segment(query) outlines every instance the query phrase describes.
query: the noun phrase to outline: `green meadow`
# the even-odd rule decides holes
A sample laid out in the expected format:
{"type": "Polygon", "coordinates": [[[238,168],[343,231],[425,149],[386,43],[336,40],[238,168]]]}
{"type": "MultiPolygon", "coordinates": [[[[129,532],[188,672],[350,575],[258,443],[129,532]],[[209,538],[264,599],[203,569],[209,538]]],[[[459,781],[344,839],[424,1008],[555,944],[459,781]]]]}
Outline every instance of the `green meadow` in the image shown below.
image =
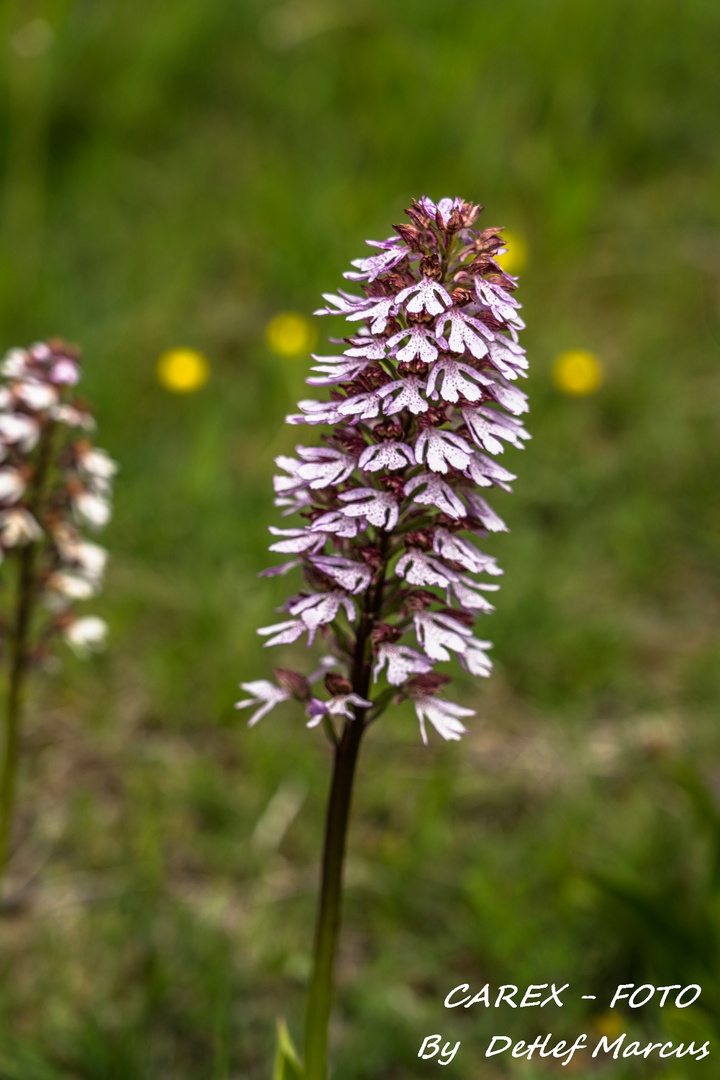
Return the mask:
{"type": "MultiPolygon", "coordinates": [[[[502,459],[518,476],[514,494],[491,497],[512,530],[483,544],[506,570],[494,613],[480,629],[494,643],[492,679],[473,681],[458,670],[453,698],[478,710],[464,742],[423,746],[410,708],[391,709],[366,739],[356,793],[333,1032],[334,1080],[409,1080],[432,1075],[436,1062],[417,1059],[425,1035],[462,1043],[449,1069],[458,1080],[584,1076],[622,1080],[714,1078],[720,1049],[720,498],[720,142],[718,138],[720,7],[712,0],[389,0],[290,0],[7,0],[2,12],[0,328],[2,349],[59,334],[84,348],[83,392],[98,414],[98,441],[119,463],[114,520],[100,540],[112,551],[107,587],[92,608],[112,626],[107,652],[84,663],[65,650],[60,667],[35,677],[24,726],[22,779],[8,887],[16,898],[0,919],[0,1079],[5,1080],[270,1080],[277,1017],[301,1034],[330,753],[320,731],[306,731],[299,706],[280,707],[249,732],[236,685],[306,661],[302,648],[263,651],[257,635],[299,580],[256,578],[277,556],[267,555],[274,457],[315,434],[282,423],[305,389],[309,356],[279,356],[267,346],[266,325],[280,311],[309,316],[370,238],[386,238],[413,196],[460,196],[484,203],[483,225],[504,225],[528,244],[522,282],[533,441],[502,459]],[[575,1056],[573,1063],[483,1056],[491,1035],[618,1036],[641,1041],[711,1041],[707,1060],[575,1056]],[[571,984],[563,1010],[444,1009],[453,986],[571,984]],[[172,393],[156,379],[157,357],[179,346],[201,351],[211,376],[197,393],[172,393]],[[702,985],[696,1005],[607,1009],[618,983],[702,985]],[[572,348],[596,354],[605,377],[589,396],[563,394],[551,378],[556,355],[572,348]]],[[[321,351],[340,325],[316,319],[321,351]]]]}

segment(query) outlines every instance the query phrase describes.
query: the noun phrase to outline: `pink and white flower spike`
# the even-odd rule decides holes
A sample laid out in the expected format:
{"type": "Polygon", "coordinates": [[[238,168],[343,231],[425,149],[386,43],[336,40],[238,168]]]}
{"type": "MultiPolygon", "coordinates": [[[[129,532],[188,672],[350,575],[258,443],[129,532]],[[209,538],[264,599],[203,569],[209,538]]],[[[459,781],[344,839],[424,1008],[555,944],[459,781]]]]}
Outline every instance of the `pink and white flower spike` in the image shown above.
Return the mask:
{"type": "MultiPolygon", "coordinates": [[[[295,556],[265,575],[301,570],[305,584],[281,609],[290,617],[259,630],[268,647],[321,638],[339,670],[325,674],[325,699],[312,693],[304,676],[279,668],[278,685],[264,680],[241,684],[252,695],[238,706],[255,706],[250,723],[255,723],[275,705],[293,698],[304,703],[311,728],[320,724],[335,739],[334,717],[365,723],[376,719],[391,700],[412,699],[425,743],[428,722],[444,740],[459,740],[473,711],[445,699],[440,693],[448,678],[433,669],[456,656],[470,674],[488,677],[493,667],[487,653],[492,643],[474,637],[474,623],[494,610],[486,594],[496,590],[500,567],[474,543],[507,527],[479,490],[509,489],[516,476],[496,460],[508,445],[520,449],[529,437],[521,418],[529,406],[517,383],[527,375],[527,361],[517,335],[524,326],[514,294],[518,281],[503,270],[495,257],[505,252],[501,229],[474,227],[482,208],[458,198],[434,201],[424,196],[406,211],[410,223],[394,226],[396,236],[368,243],[375,254],[355,260],[345,277],[360,286],[362,294],[342,289],[324,295],[325,305],[315,313],[345,318],[350,329],[333,356],[314,356],[309,386],[329,388],[324,399],[304,399],[286,422],[318,432],[311,445],[298,444],[295,456],[277,457],[276,506],[302,520],[292,528],[272,528],[271,551],[295,556]],[[372,699],[372,685],[385,683],[372,699]]],[[[13,438],[32,442],[32,430],[18,429],[13,438]]],[[[10,476],[4,483],[13,492],[20,481],[10,476]]]]}

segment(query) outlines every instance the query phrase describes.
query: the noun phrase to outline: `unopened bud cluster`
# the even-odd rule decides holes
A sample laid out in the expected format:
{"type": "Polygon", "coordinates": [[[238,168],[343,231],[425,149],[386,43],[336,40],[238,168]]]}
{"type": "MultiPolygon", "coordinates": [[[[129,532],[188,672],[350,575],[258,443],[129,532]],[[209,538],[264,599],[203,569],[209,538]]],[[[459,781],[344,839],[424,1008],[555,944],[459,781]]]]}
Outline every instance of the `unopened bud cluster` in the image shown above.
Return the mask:
{"type": "Polygon", "coordinates": [[[76,349],[59,340],[36,343],[28,349],[12,349],[0,363],[0,560],[33,546],[33,609],[39,600],[44,616],[38,623],[34,644],[36,658],[41,659],[51,638],[59,632],[80,656],[103,645],[106,634],[105,622],[94,616],[76,616],[75,603],[92,598],[101,588],[107,556],[105,549],[85,537],[83,529],[99,530],[111,517],[111,487],[116,465],[103,450],[95,448],[90,438],[96,425],[86,405],[76,398],[74,389],[80,378],[80,355],[76,349]]]}
{"type": "Polygon", "coordinates": [[[356,261],[345,277],[362,284],[364,297],[340,289],[317,314],[344,315],[351,328],[338,355],[318,357],[308,384],[330,387],[329,399],[301,401],[289,424],[325,427],[320,446],[297,445],[295,457],[277,457],[276,505],[304,520],[298,527],[269,529],[276,538],[269,550],[291,556],[290,560],[264,573],[275,576],[300,567],[306,586],[283,605],[288,618],[260,630],[269,645],[289,644],[305,636],[310,645],[318,632],[329,641],[332,656],[308,679],[286,671],[276,671],[277,683],[261,680],[240,685],[252,696],[238,706],[257,705],[251,724],[279,702],[293,697],[305,703],[311,726],[332,715],[361,718],[381,704],[367,700],[371,669],[375,683],[383,677],[398,697],[413,699],[424,742],[427,720],[445,739],[457,739],[465,731],[463,720],[474,711],[446,700],[439,692],[449,677],[433,670],[454,653],[469,673],[487,677],[492,666],[487,654],[490,643],[472,635],[476,619],[494,610],[487,596],[502,571],[471,539],[507,528],[478,489],[508,488],[514,476],[496,460],[507,444],[520,448],[529,436],[518,418],[527,411],[527,396],[515,385],[528,366],[516,332],[524,327],[513,294],[518,280],[504,272],[495,257],[505,250],[499,229],[473,229],[481,207],[459,200],[421,198],[406,212],[411,223],[395,226],[396,237],[368,242],[378,253],[356,261]],[[325,675],[326,699],[313,696],[311,685],[334,660],[343,675],[325,675]]]}

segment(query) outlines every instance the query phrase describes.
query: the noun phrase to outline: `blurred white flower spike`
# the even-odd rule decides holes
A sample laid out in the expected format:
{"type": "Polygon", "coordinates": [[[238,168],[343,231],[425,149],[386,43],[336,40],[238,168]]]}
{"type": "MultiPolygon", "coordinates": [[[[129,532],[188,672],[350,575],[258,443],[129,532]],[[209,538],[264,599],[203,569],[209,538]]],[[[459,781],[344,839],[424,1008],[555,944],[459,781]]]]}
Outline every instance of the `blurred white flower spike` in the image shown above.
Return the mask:
{"type": "Polygon", "coordinates": [[[494,558],[482,553],[472,540],[507,528],[477,489],[509,489],[515,475],[496,460],[508,444],[521,450],[529,436],[520,418],[527,410],[527,397],[516,385],[527,374],[527,361],[517,335],[524,326],[514,294],[518,282],[498,262],[506,249],[501,230],[474,228],[481,207],[457,198],[435,202],[424,196],[407,210],[409,223],[395,226],[396,237],[368,242],[375,254],[354,261],[345,278],[362,286],[364,296],[343,289],[323,295],[326,305],[315,314],[343,316],[351,326],[330,357],[314,356],[309,385],[330,387],[326,399],[301,401],[289,424],[325,428],[314,446],[298,445],[295,456],[277,458],[276,503],[286,514],[299,513],[305,522],[291,529],[272,529],[272,551],[293,554],[294,559],[264,573],[271,575],[301,567],[306,585],[280,609],[293,617],[259,630],[270,647],[320,637],[337,658],[339,672],[325,676],[326,699],[296,691],[261,681],[243,685],[254,697],[239,704],[259,706],[250,718],[253,724],[275,705],[292,697],[304,703],[311,728],[319,724],[337,742],[336,719],[365,727],[394,700],[413,701],[425,743],[428,722],[444,740],[460,739],[472,710],[446,700],[440,693],[448,678],[432,669],[455,656],[472,675],[490,675],[489,643],[473,637],[473,623],[494,609],[485,595],[499,587],[475,576],[502,574],[494,558]],[[371,698],[371,687],[383,678],[388,685],[371,698]]]}
{"type": "MultiPolygon", "coordinates": [[[[92,598],[101,588],[107,557],[105,549],[83,537],[82,526],[98,530],[105,526],[111,518],[112,482],[118,467],[106,452],[94,446],[87,435],[96,427],[87,406],[73,397],[81,372],[80,354],[75,348],[59,340],[36,343],[27,349],[13,348],[0,363],[0,554],[7,557],[13,550],[32,547],[23,557],[32,574],[32,619],[28,621],[28,646],[35,660],[44,660],[52,638],[60,634],[79,657],[102,648],[108,631],[105,622],[95,616],[75,616],[74,603],[92,598]]],[[[11,613],[7,623],[11,630],[15,623],[11,613]]]]}
{"type": "Polygon", "coordinates": [[[0,362],[0,559],[3,579],[0,631],[5,643],[6,683],[5,729],[0,761],[0,878],[6,866],[18,767],[22,705],[26,678],[33,667],[48,665],[53,642],[61,637],[78,657],[85,658],[104,647],[108,628],[99,616],[77,614],[77,605],[93,598],[101,588],[107,557],[106,550],[83,536],[82,527],[103,528],[111,517],[112,480],[118,466],[89,440],[96,424],[86,405],[73,394],[82,372],[79,351],[58,339],[10,350],[0,362]]]}

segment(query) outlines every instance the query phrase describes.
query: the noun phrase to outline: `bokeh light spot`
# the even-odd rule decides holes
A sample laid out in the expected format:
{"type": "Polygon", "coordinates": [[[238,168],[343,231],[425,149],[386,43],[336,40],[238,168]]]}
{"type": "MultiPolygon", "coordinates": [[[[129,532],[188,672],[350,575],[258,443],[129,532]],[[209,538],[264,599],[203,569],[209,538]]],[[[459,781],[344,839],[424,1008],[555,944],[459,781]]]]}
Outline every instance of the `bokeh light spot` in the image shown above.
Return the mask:
{"type": "Polygon", "coordinates": [[[42,55],[49,50],[53,43],[55,35],[52,27],[45,19],[38,17],[32,19],[21,26],[13,35],[11,39],[11,46],[16,54],[24,59],[31,59],[42,55]]]}
{"type": "Polygon", "coordinates": [[[596,355],[590,352],[582,350],[569,350],[558,355],[554,362],[552,372],[552,380],[557,389],[563,393],[572,396],[584,396],[589,395],[597,391],[604,381],[604,371],[602,363],[596,355]]]}
{"type": "Polygon", "coordinates": [[[504,254],[497,256],[497,261],[507,273],[516,274],[523,270],[528,260],[528,246],[524,237],[520,234],[506,229],[502,235],[507,250],[504,254]]]}
{"type": "Polygon", "coordinates": [[[608,1011],[595,1018],[594,1025],[600,1034],[610,1039],[615,1039],[622,1033],[624,1026],[621,1015],[608,1011]]]}
{"type": "Polygon", "coordinates": [[[202,353],[190,348],[177,348],[165,352],[160,356],[157,366],[157,379],[165,389],[175,393],[192,393],[202,388],[206,383],[209,377],[210,371],[208,360],[202,353]]]}
{"type": "Polygon", "coordinates": [[[281,312],[273,317],[267,325],[265,333],[267,344],[271,351],[280,356],[287,357],[293,357],[306,354],[315,346],[317,339],[317,334],[313,325],[306,317],[298,313],[290,312],[281,312]]]}

